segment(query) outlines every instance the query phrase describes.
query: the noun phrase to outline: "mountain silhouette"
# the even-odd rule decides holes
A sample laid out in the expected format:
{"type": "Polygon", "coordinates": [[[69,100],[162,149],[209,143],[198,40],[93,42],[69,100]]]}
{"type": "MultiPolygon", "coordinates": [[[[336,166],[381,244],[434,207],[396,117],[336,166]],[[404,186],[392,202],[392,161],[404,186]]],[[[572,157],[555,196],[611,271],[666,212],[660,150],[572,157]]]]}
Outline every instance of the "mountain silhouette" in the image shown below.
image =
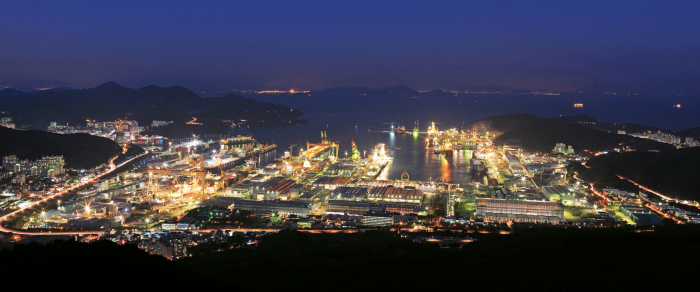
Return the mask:
{"type": "Polygon", "coordinates": [[[188,115],[204,118],[227,119],[234,120],[243,117],[269,121],[277,119],[291,121],[303,115],[299,110],[293,110],[286,106],[265,102],[260,102],[253,99],[231,94],[222,97],[204,98],[186,88],[178,86],[164,88],[152,85],[136,89],[128,88],[110,81],[93,88],[79,90],[68,89],[57,92],[48,90],[31,92],[23,92],[11,89],[0,90],[0,109],[10,111],[16,125],[23,125],[33,129],[45,129],[52,120],[62,124],[84,124],[85,120],[109,121],[120,118],[135,119],[142,125],[148,125],[155,119],[166,119],[184,123],[191,119],[188,115]]]}

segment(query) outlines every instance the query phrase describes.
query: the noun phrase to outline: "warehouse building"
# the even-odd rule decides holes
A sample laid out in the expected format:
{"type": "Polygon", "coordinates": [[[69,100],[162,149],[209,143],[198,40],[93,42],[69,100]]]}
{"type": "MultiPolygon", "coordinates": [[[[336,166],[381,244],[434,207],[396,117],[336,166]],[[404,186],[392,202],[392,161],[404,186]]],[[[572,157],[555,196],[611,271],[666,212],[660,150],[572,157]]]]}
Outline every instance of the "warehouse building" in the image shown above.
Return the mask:
{"type": "Polygon", "coordinates": [[[331,198],[337,200],[356,201],[361,201],[363,197],[367,194],[368,189],[360,187],[338,187],[331,192],[331,198]]]}
{"type": "Polygon", "coordinates": [[[312,185],[315,187],[323,187],[327,189],[334,189],[337,187],[344,186],[346,185],[353,180],[352,178],[348,177],[331,177],[324,176],[317,178],[312,185]]]}
{"type": "Polygon", "coordinates": [[[268,215],[276,212],[285,215],[296,215],[301,217],[305,217],[309,215],[310,203],[305,202],[293,201],[271,200],[260,201],[244,200],[236,199],[231,207],[237,209],[250,211],[258,215],[268,215]]]}
{"type": "Polygon", "coordinates": [[[485,220],[491,221],[504,222],[510,221],[517,222],[540,223],[547,223],[556,224],[563,220],[564,207],[561,203],[557,202],[524,201],[516,200],[478,199],[477,199],[476,202],[476,211],[477,215],[483,216],[485,220]]]}
{"type": "Polygon", "coordinates": [[[415,203],[407,203],[385,202],[377,202],[370,207],[371,210],[386,211],[394,213],[407,214],[418,214],[427,212],[427,208],[421,204],[415,203]]]}
{"type": "Polygon", "coordinates": [[[326,212],[326,214],[337,214],[344,215],[342,214],[355,215],[361,215],[371,210],[370,209],[371,203],[367,202],[350,201],[336,200],[329,200],[326,212]]]}
{"type": "Polygon", "coordinates": [[[394,224],[394,218],[392,212],[382,211],[369,211],[364,213],[362,225],[370,227],[375,227],[390,226],[394,224]]]}
{"type": "Polygon", "coordinates": [[[385,187],[374,187],[369,191],[368,196],[368,200],[373,201],[384,201],[397,202],[420,203],[423,198],[423,191],[415,189],[396,188],[390,185],[385,187]]]}

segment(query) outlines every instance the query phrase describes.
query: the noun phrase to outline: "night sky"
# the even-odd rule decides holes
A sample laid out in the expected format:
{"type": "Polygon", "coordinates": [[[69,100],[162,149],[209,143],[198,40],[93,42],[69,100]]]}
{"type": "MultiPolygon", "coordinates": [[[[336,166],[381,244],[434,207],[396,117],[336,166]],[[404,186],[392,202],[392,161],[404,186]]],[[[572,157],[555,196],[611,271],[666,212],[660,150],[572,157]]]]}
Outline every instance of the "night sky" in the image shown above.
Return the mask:
{"type": "Polygon", "coordinates": [[[0,79],[41,79],[58,80],[79,86],[89,86],[112,80],[127,84],[168,83],[225,85],[243,89],[260,85],[265,88],[314,90],[338,86],[386,87],[404,84],[417,89],[459,89],[471,86],[493,85],[517,88],[568,91],[592,88],[648,93],[692,93],[700,90],[700,1],[319,1],[112,1],[1,1],[0,10],[0,79]]]}

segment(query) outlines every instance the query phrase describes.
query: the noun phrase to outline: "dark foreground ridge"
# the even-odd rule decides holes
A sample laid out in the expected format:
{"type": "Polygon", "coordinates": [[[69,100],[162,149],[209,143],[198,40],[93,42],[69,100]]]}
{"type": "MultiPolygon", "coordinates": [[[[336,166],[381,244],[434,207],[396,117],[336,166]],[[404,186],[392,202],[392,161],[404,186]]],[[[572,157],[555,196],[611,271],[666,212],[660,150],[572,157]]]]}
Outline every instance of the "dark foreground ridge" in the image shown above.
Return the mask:
{"type": "Polygon", "coordinates": [[[62,267],[45,274],[37,285],[78,279],[84,283],[97,280],[109,283],[117,281],[111,271],[128,271],[129,277],[121,279],[133,285],[157,282],[167,286],[219,288],[246,290],[299,290],[311,287],[346,291],[387,289],[409,291],[440,289],[480,290],[533,289],[540,291],[577,291],[600,288],[629,290],[680,287],[691,284],[695,270],[690,267],[700,259],[700,231],[697,226],[664,226],[644,231],[620,228],[518,228],[510,235],[478,235],[478,240],[459,249],[442,249],[432,245],[423,245],[401,237],[395,232],[368,231],[363,234],[307,234],[287,229],[265,237],[257,249],[241,248],[228,249],[236,243],[225,243],[212,249],[222,248],[223,252],[211,252],[172,262],[141,252],[133,246],[119,246],[110,242],[83,244],[71,242],[55,242],[43,246],[36,244],[15,246],[14,251],[2,250],[0,272],[8,279],[22,280],[33,274],[25,272],[36,267],[60,263],[62,267]]]}

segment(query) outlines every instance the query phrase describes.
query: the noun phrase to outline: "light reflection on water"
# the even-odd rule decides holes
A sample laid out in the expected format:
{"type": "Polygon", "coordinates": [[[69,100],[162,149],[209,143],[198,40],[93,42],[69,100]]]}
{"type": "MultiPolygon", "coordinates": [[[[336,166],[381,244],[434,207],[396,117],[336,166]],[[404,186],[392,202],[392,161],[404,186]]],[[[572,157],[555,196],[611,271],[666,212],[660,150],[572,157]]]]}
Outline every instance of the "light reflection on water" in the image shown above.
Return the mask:
{"type": "Polygon", "coordinates": [[[447,182],[458,183],[465,183],[469,174],[469,159],[472,155],[472,151],[457,150],[451,155],[444,155],[434,154],[433,149],[426,146],[424,135],[415,136],[410,134],[396,134],[383,132],[376,128],[369,132],[366,127],[360,127],[356,130],[353,122],[342,124],[319,123],[310,125],[257,129],[253,131],[246,128],[237,128],[230,131],[234,135],[246,135],[250,132],[260,142],[273,142],[278,145],[278,149],[260,157],[260,163],[261,167],[273,162],[275,158],[283,155],[284,151],[289,151],[289,145],[298,144],[294,148],[294,155],[298,155],[299,146],[306,145],[306,141],[317,143],[321,140],[320,131],[326,131],[330,140],[340,143],[340,157],[345,158],[344,151],[351,152],[351,141],[355,141],[362,156],[369,156],[375,144],[380,143],[385,143],[393,160],[380,174],[378,179],[391,180],[399,179],[404,171],[408,172],[411,180],[425,181],[429,179],[436,180],[442,178],[447,182]]]}

